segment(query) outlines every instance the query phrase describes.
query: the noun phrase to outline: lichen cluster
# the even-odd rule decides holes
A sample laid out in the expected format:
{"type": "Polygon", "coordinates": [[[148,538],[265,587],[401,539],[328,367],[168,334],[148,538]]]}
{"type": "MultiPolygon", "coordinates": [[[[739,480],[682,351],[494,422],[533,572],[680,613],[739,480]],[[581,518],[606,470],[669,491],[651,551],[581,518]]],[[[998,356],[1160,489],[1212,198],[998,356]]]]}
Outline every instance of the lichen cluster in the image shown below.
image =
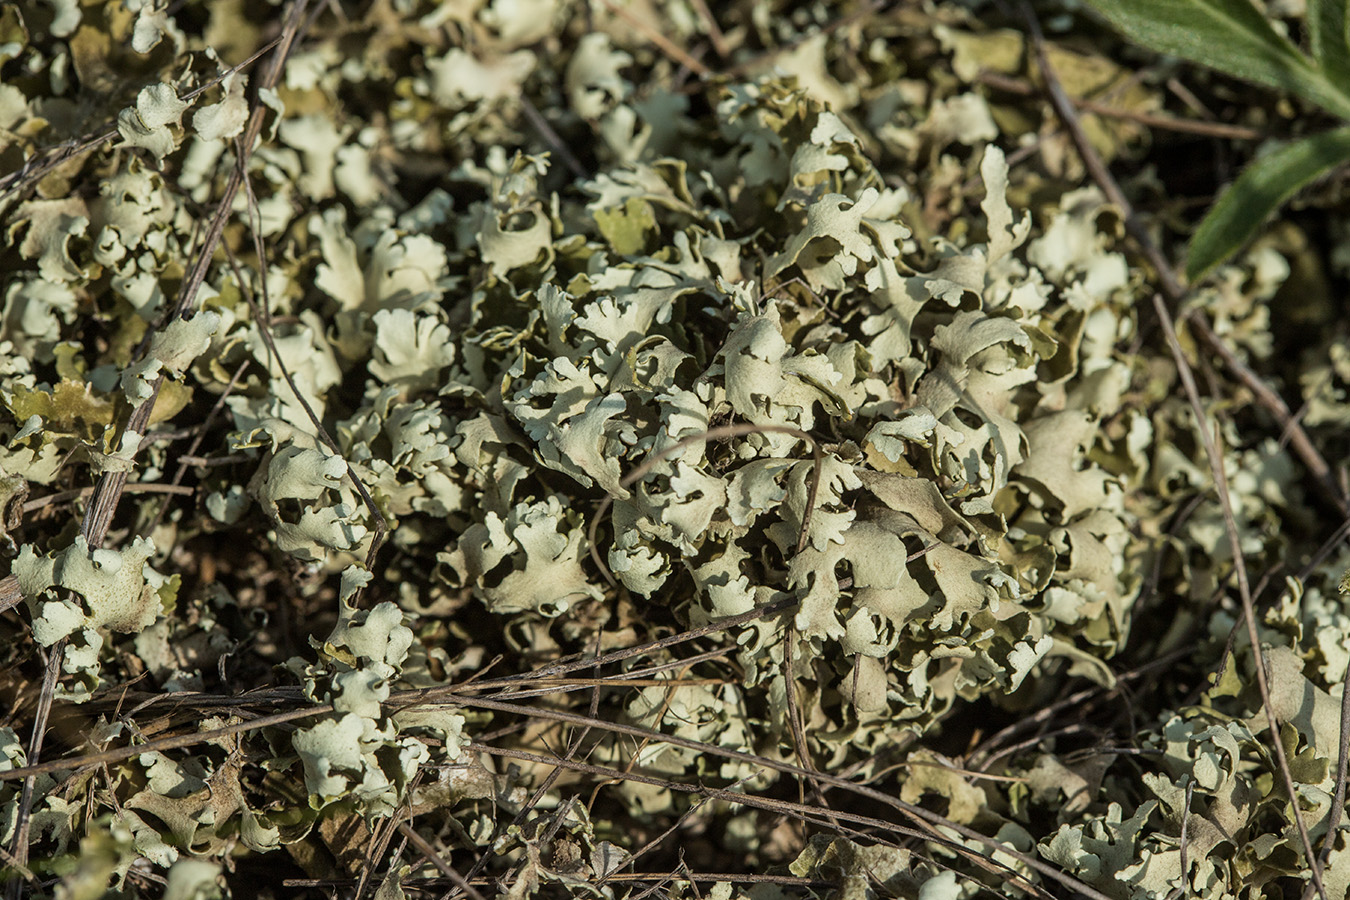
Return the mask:
{"type": "MultiPolygon", "coordinates": [[[[784,828],[760,799],[797,794],[785,769],[840,773],[942,814],[1117,898],[1249,897],[1307,877],[1295,805],[1319,846],[1330,812],[1350,625],[1333,556],[1265,607],[1260,627],[1284,741],[1301,795],[1292,807],[1273,767],[1246,637],[1223,649],[1240,613],[1228,591],[1234,565],[1197,424],[1149,311],[1150,275],[1132,255],[1120,220],[1036,97],[996,95],[980,79],[1026,75],[1023,39],[953,4],[912,4],[863,16],[846,4],[752,4],[736,13],[722,75],[690,81],[631,16],[690,46],[711,39],[699,3],[646,3],[628,16],[563,0],[390,1],[314,14],[271,89],[244,62],[287,18],[267,3],[52,2],[0,10],[0,156],[12,172],[0,200],[6,246],[0,253],[0,517],[24,612],[4,619],[16,714],[0,730],[0,773],[25,765],[41,652],[61,654],[55,715],[83,734],[56,742],[71,768],[36,779],[28,868],[56,896],[154,896],[147,873],[168,870],[167,897],[210,896],[218,874],[282,857],[316,880],[372,875],[384,899],[440,872],[388,842],[388,828],[409,819],[441,853],[486,856],[506,895],[638,896],[644,844],[666,831],[717,845],[704,868],[785,872],[845,896],[1027,894],[1046,874],[965,834],[939,828],[927,844],[827,828],[837,795],[819,795],[816,825],[784,828]],[[983,716],[1003,728],[1080,690],[1138,705],[1128,724],[1100,715],[1096,742],[1048,734],[980,749],[983,716]],[[66,495],[108,473],[126,473],[130,484],[105,545],[91,549],[66,495]],[[169,316],[233,170],[246,174],[188,318],[169,316]],[[737,617],[740,624],[580,675],[612,679],[594,694],[555,667],[737,617]],[[78,754],[153,740],[165,729],[205,734],[201,743],[80,769],[78,754]],[[1136,667],[1190,644],[1189,696],[1136,667]],[[579,773],[549,781],[551,756],[634,776],[601,791],[579,773]],[[573,732],[466,697],[587,717],[573,732]],[[97,119],[112,135],[39,172],[51,147],[86,136],[97,119]],[[252,730],[248,718],[308,705],[319,714],[252,730]],[[596,719],[663,732],[682,743],[606,733],[596,719]],[[131,409],[155,398],[148,431],[127,430],[131,409]],[[741,793],[746,805],[697,798],[704,787],[741,793]],[[256,147],[240,144],[254,109],[264,117],[256,147]]],[[[1282,360],[1270,310],[1299,257],[1272,238],[1194,289],[1190,302],[1250,365],[1303,387],[1313,436],[1333,446],[1350,374],[1345,335],[1330,329],[1302,360],[1282,360]]],[[[1307,508],[1297,467],[1269,422],[1229,419],[1220,431],[1247,563],[1296,569],[1327,532],[1307,508]]],[[[1068,39],[1050,54],[1070,87],[1138,112],[1158,112],[1163,92],[1068,39]]],[[[1088,133],[1108,156],[1146,151],[1147,132],[1129,119],[1088,118],[1088,133]]],[[[20,822],[21,781],[0,781],[0,841],[10,848],[20,822]]],[[[1333,900],[1350,885],[1350,853],[1337,833],[1324,879],[1333,900]]],[[[1159,193],[1147,170],[1126,186],[1139,197],[1159,193]]]]}

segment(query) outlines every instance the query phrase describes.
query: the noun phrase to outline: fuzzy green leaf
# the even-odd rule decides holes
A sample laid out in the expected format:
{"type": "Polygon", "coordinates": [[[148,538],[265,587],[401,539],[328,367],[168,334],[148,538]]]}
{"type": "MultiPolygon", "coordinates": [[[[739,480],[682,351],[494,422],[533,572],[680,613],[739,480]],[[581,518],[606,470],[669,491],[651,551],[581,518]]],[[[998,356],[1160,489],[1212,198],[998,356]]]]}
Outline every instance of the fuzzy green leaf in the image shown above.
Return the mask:
{"type": "Polygon", "coordinates": [[[1343,90],[1350,90],[1350,18],[1347,14],[1347,0],[1308,0],[1306,20],[1312,55],[1326,71],[1333,84],[1340,86],[1343,90]]]}
{"type": "Polygon", "coordinates": [[[1301,139],[1253,162],[1221,196],[1197,228],[1190,245],[1187,274],[1192,281],[1200,278],[1236,251],[1257,232],[1268,216],[1301,188],[1330,170],[1350,159],[1350,127],[1343,127],[1301,139]]]}
{"type": "Polygon", "coordinates": [[[1290,91],[1334,113],[1350,118],[1350,95],[1276,30],[1249,0],[1087,0],[1129,39],[1156,51],[1178,56],[1239,78],[1279,90],[1290,91]]]}

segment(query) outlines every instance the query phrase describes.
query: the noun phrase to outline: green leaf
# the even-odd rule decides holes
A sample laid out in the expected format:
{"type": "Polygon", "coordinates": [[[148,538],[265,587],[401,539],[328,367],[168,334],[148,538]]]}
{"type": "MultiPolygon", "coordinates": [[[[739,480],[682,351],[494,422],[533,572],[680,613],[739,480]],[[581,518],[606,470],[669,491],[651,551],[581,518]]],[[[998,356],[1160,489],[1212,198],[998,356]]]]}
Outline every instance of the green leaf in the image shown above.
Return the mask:
{"type": "Polygon", "coordinates": [[[1223,193],[1198,227],[1191,241],[1187,269],[1188,278],[1193,282],[1231,255],[1256,233],[1267,217],[1301,188],[1336,166],[1350,159],[1350,127],[1344,127],[1299,139],[1251,163],[1232,186],[1223,193]]]}
{"type": "Polygon", "coordinates": [[[1347,15],[1348,0],[1308,0],[1306,20],[1312,54],[1314,58],[1324,69],[1332,84],[1338,86],[1345,91],[1350,91],[1350,19],[1347,15]]]}
{"type": "MultiPolygon", "coordinates": [[[[1157,51],[1178,56],[1242,79],[1300,95],[1307,100],[1345,118],[1350,118],[1350,95],[1284,37],[1278,33],[1249,0],[1087,0],[1090,4],[1131,40],[1157,51]]],[[[1327,49],[1335,49],[1331,43],[1322,42],[1327,49]]],[[[1324,25],[1334,15],[1322,18],[1324,25]]]]}

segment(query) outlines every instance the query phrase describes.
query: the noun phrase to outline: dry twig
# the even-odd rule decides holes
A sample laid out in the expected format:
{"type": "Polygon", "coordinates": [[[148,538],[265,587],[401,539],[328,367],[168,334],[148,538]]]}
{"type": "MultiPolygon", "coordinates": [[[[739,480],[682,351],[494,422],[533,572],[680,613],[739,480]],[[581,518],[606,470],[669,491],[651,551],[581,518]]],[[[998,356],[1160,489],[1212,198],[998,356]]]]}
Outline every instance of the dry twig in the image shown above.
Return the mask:
{"type": "MultiPolygon", "coordinates": [[[[372,496],[336,441],[325,428],[303,392],[299,388],[283,358],[277,349],[272,331],[271,306],[265,270],[259,278],[259,291],[261,295],[256,303],[251,292],[244,289],[244,280],[239,281],[241,291],[247,299],[258,326],[258,331],[267,349],[270,360],[274,362],[291,392],[304,411],[319,438],[343,463],[354,488],[370,513],[374,531],[366,554],[365,569],[371,570],[388,531],[388,523],[372,496]]],[[[250,233],[260,265],[265,266],[266,255],[261,236],[261,215],[244,160],[244,155],[240,152],[237,173],[245,188],[248,204],[250,233]]],[[[358,586],[351,602],[356,605],[365,588],[363,584],[358,586]]],[[[235,272],[237,279],[240,273],[236,267],[235,272]]]]}
{"type": "Polygon", "coordinates": [[[1312,880],[1323,900],[1327,897],[1321,874],[1321,870],[1302,816],[1298,796],[1280,735],[1280,725],[1272,708],[1260,638],[1257,628],[1254,606],[1236,521],[1233,512],[1224,462],[1215,434],[1206,424],[1207,419],[1193,373],[1178,340],[1170,314],[1160,295],[1155,295],[1154,303],[1181,380],[1194,414],[1214,479],[1234,564],[1247,634],[1254,656],[1255,676],[1270,734],[1270,742],[1290,801],[1312,880]]]}
{"type": "Polygon", "coordinates": [[[630,10],[612,0],[600,0],[605,8],[612,14],[621,19],[655,46],[664,54],[704,80],[713,74],[710,69],[630,10]]]}
{"type": "Polygon", "coordinates": [[[399,831],[440,871],[460,890],[466,893],[473,900],[484,900],[483,895],[463,876],[440,855],[433,846],[418,834],[409,823],[403,822],[397,826],[399,831]]]}
{"type": "MultiPolygon", "coordinates": [[[[85,137],[67,141],[36,154],[15,171],[0,178],[0,199],[11,193],[22,192],[61,165],[119,136],[117,126],[110,126],[85,137]]],[[[269,51],[286,39],[284,34],[264,44],[246,59],[212,77],[198,87],[185,93],[180,100],[189,101],[222,81],[227,77],[250,66],[269,51]]]]}
{"type": "MultiPolygon", "coordinates": [[[[1131,121],[1150,128],[1226,139],[1256,141],[1264,139],[1266,135],[1254,129],[1217,122],[1200,121],[1169,115],[1134,111],[1082,97],[1068,97],[1069,102],[1078,109],[1100,116],[1131,121]]],[[[1024,80],[989,71],[982,71],[978,76],[978,81],[1003,92],[1027,96],[1037,93],[1036,87],[1024,80]]]]}

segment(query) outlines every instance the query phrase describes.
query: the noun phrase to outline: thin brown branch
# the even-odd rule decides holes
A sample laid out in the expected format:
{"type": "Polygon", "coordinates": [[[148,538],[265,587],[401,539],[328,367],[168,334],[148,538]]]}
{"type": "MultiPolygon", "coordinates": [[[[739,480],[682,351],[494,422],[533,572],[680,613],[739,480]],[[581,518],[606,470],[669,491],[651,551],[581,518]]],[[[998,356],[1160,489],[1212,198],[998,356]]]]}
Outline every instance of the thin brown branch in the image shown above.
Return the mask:
{"type": "MultiPolygon", "coordinates": [[[[1325,872],[1335,846],[1345,808],[1348,772],[1347,761],[1350,756],[1350,666],[1347,666],[1342,685],[1343,690],[1340,714],[1340,726],[1335,787],[1326,830],[1318,857],[1317,867],[1325,872]]],[[[1310,891],[1305,888],[1304,895],[1305,900],[1310,896],[1310,891]]]]}
{"type": "MultiPolygon", "coordinates": [[[[563,770],[554,767],[537,787],[529,799],[516,814],[507,830],[522,826],[532,812],[553,787],[563,770]]],[[[579,730],[574,734],[563,757],[569,761],[574,759],[586,735],[591,730],[587,727],[579,730]]],[[[486,867],[490,858],[490,853],[484,853],[474,863],[465,878],[472,879],[486,867]]],[[[598,714],[599,694],[601,678],[591,679],[596,683],[593,689],[590,704],[590,718],[596,718],[598,714]]],[[[598,658],[602,632],[597,628],[596,635],[596,655],[598,658]]],[[[461,888],[446,892],[445,900],[451,900],[461,888]]],[[[598,676],[600,667],[596,664],[593,668],[598,676]]],[[[463,889],[467,891],[467,881],[463,889]]]]}
{"type": "MultiPolygon", "coordinates": [[[[469,681],[461,685],[393,692],[389,701],[395,710],[440,702],[462,689],[480,690],[485,688],[516,687],[535,677],[558,674],[613,663],[730,629],[795,607],[795,601],[781,601],[674,636],[603,655],[577,664],[547,668],[523,675],[489,681],[469,681]]],[[[178,749],[261,728],[285,723],[333,711],[330,704],[288,710],[218,729],[160,738],[145,743],[113,748],[73,760],[61,760],[0,772],[0,782],[76,768],[117,762],[145,752],[178,749]]],[[[299,689],[287,687],[238,696],[220,696],[182,692],[150,695],[144,705],[170,703],[194,712],[207,708],[229,708],[240,714],[253,707],[305,703],[299,689]]],[[[670,665],[686,666],[691,661],[679,660],[670,665]]],[[[513,693],[509,696],[521,696],[525,692],[513,693]]]]}
{"type": "MultiPolygon", "coordinates": [[[[831,827],[848,833],[835,822],[827,821],[819,808],[795,802],[674,781],[632,772],[625,772],[525,751],[470,744],[468,750],[505,758],[561,767],[605,778],[652,785],[676,792],[698,794],[706,798],[758,809],[793,818],[805,823],[831,827]]],[[[917,829],[862,814],[839,811],[834,819],[872,830],[868,837],[871,842],[893,847],[899,846],[882,835],[893,835],[938,844],[977,863],[996,867],[1005,876],[1018,881],[1019,887],[1043,897],[1049,897],[1044,890],[1029,882],[1001,862],[979,855],[966,846],[928,828],[917,829]]],[[[1038,861],[1034,867],[1049,870],[1051,878],[1063,882],[1067,877],[1038,861]]],[[[1021,854],[1000,844],[996,849],[1022,861],[1021,854]]],[[[1102,900],[1103,895],[1084,885],[1091,900],[1102,900]]],[[[993,845],[992,839],[979,835],[983,843],[993,845]]],[[[956,826],[963,834],[971,830],[956,826]]]]}
{"type": "MultiPolygon", "coordinates": [[[[632,865],[662,844],[672,835],[686,826],[689,820],[703,810],[712,798],[702,797],[677,818],[675,822],[635,851],[628,854],[621,865],[612,872],[603,875],[596,882],[596,887],[600,887],[610,881],[624,881],[624,874],[617,870],[632,865]]],[[[731,786],[733,789],[740,786],[746,779],[742,779],[731,786]]]]}
{"type": "Polygon", "coordinates": [[[401,822],[397,828],[424,856],[429,861],[459,889],[462,890],[474,900],[485,900],[482,894],[463,876],[440,855],[409,823],[401,822]]]}
{"type": "MultiPolygon", "coordinates": [[[[1104,117],[1132,121],[1150,128],[1227,139],[1250,141],[1263,140],[1267,135],[1254,129],[1222,123],[1188,119],[1175,116],[1129,110],[1082,97],[1068,97],[1069,102],[1077,109],[1104,117]]],[[[977,80],[1000,91],[1026,96],[1038,93],[1037,88],[1025,80],[986,70],[979,73],[977,80]]]]}
{"type": "Polygon", "coordinates": [[[1170,313],[1160,295],[1154,295],[1154,302],[1168,345],[1178,369],[1178,374],[1193,412],[1215,483],[1235,570],[1247,634],[1254,657],[1255,676],[1270,734],[1270,741],[1289,800],[1312,880],[1323,900],[1327,898],[1319,863],[1301,813],[1299,800],[1280,733],[1280,726],[1272,707],[1250,585],[1229,489],[1224,461],[1214,432],[1210,428],[1193,372],[1177,337],[1170,313]]]}
{"type": "MultiPolygon", "coordinates": [[[[783,599],[674,635],[610,652],[595,658],[555,663],[526,673],[478,682],[479,687],[485,684],[496,687],[531,682],[536,678],[544,676],[557,676],[599,665],[605,665],[654,652],[727,630],[784,612],[794,610],[800,603],[794,599],[783,599]]],[[[433,692],[438,689],[428,689],[433,692]]]]}
{"type": "MultiPolygon", "coordinates": [[[[1164,294],[1174,307],[1180,305],[1187,292],[1084,133],[1049,60],[1040,24],[1027,0],[1021,2],[1050,98],[1090,174],[1110,201],[1120,208],[1128,232],[1154,267],[1164,294]]],[[[1203,343],[1218,356],[1282,426],[1282,438],[1287,435],[1292,448],[1320,487],[1315,496],[1334,505],[1342,516],[1350,516],[1350,499],[1333,476],[1330,468],[1284,400],[1239,360],[1202,317],[1192,312],[1189,323],[1203,343]]],[[[1256,673],[1267,717],[1272,720],[1259,644],[1256,638],[1251,592],[1244,587],[1245,571],[1226,493],[1226,481],[1221,464],[1213,472],[1217,483],[1224,482],[1221,497],[1226,527],[1235,546],[1234,555],[1249,635],[1256,658],[1256,673]]],[[[1323,898],[1327,897],[1320,876],[1321,864],[1313,855],[1305,823],[1301,817],[1277,727],[1271,723],[1272,739],[1312,874],[1312,883],[1323,898]]],[[[1194,393],[1192,400],[1209,455],[1214,441],[1204,424],[1193,377],[1184,362],[1167,307],[1158,296],[1154,303],[1173,349],[1189,395],[1194,393]]],[[[1346,748],[1350,743],[1350,702],[1343,705],[1340,727],[1342,749],[1338,766],[1336,795],[1344,797],[1346,785],[1346,748]]],[[[1327,837],[1328,845],[1334,841],[1334,831],[1327,837]]]]}
{"type": "Polygon", "coordinates": [[[1179,847],[1181,874],[1181,882],[1180,889],[1183,900],[1187,896],[1189,881],[1189,867],[1187,855],[1189,848],[1189,836],[1188,832],[1191,806],[1196,782],[1192,778],[1187,784],[1183,809],[1179,847]]]}
{"type": "Polygon", "coordinates": [[[722,59],[728,58],[731,52],[731,48],[724,33],[707,5],[706,0],[691,0],[691,4],[705,28],[717,56],[722,59]]]}
{"type": "MultiPolygon", "coordinates": [[[[1050,879],[1067,886],[1093,900],[1108,900],[1107,895],[1076,878],[981,833],[923,808],[901,800],[888,793],[827,773],[812,773],[792,764],[708,743],[666,734],[627,724],[597,720],[566,711],[516,705],[480,698],[455,698],[455,704],[544,719],[590,726],[603,731],[639,738],[648,737],[668,744],[799,777],[815,776],[821,781],[897,810],[924,827],[939,826],[982,844],[991,850],[1011,857],[1050,879]]],[[[832,815],[842,820],[850,820],[850,815],[841,810],[825,812],[811,807],[813,816],[826,820],[832,815]]],[[[738,802],[747,803],[746,795],[729,794],[738,802]]],[[[932,833],[925,833],[924,840],[933,840],[932,833]]]]}
{"type": "Polygon", "coordinates": [[[789,875],[778,875],[747,873],[697,873],[686,870],[685,874],[655,873],[616,873],[604,879],[617,882],[644,882],[659,878],[678,883],[689,881],[704,883],[726,882],[748,884],[769,884],[818,888],[836,888],[838,883],[813,880],[808,878],[789,875]]]}
{"type": "Polygon", "coordinates": [[[258,717],[218,728],[169,736],[131,745],[111,748],[107,750],[84,754],[75,759],[60,759],[38,763],[0,772],[0,782],[28,778],[65,771],[84,771],[104,765],[119,762],[147,752],[162,752],[194,746],[247,732],[280,725],[332,712],[332,704],[318,704],[258,717]]]}
{"type": "Polygon", "coordinates": [[[997,759],[1007,756],[1013,749],[1027,744],[1004,746],[1009,738],[1024,731],[1045,725],[1063,710],[1075,710],[1075,718],[1082,718],[1083,704],[1098,700],[1107,700],[1120,693],[1120,686],[1127,682],[1154,675],[1158,671],[1193,653],[1191,648],[1175,650],[1128,671],[1116,675],[1117,688],[1110,689],[1095,685],[1074,693],[1017,720],[983,741],[967,755],[967,765],[981,772],[987,771],[997,759]]]}
{"type": "MultiPolygon", "coordinates": [[[[796,695],[796,677],[793,647],[795,643],[796,629],[790,621],[783,635],[784,643],[784,656],[782,666],[782,675],[784,679],[785,697],[790,731],[799,766],[809,772],[815,772],[816,768],[812,761],[796,695]]],[[[798,779],[799,800],[805,802],[804,782],[798,779]]],[[[815,789],[819,793],[819,784],[812,779],[815,789]]]]}
{"type": "MultiPolygon", "coordinates": [[[[117,126],[109,126],[83,138],[68,140],[39,152],[29,159],[18,169],[0,179],[0,197],[23,190],[66,162],[119,136],[117,126]]],[[[190,101],[228,77],[250,66],[283,40],[283,34],[264,44],[245,60],[217,74],[198,87],[187,92],[179,99],[183,101],[190,101]]]]}
{"type": "MultiPolygon", "coordinates": [[[[372,517],[373,533],[365,561],[365,569],[373,572],[375,560],[388,532],[388,523],[375,501],[334,438],[328,433],[303,392],[299,388],[283,358],[277,349],[272,332],[271,309],[266,272],[263,271],[259,280],[260,297],[255,301],[251,293],[245,293],[258,327],[258,331],[266,346],[270,361],[274,362],[291,392],[304,411],[318,436],[343,463],[354,488],[372,517]]],[[[237,153],[241,165],[235,170],[244,187],[248,203],[249,229],[260,265],[265,266],[266,256],[262,240],[261,215],[242,153],[237,153]]],[[[364,584],[358,586],[351,602],[355,605],[364,591],[364,584]]]]}
{"type": "MultiPolygon", "coordinates": [[[[750,873],[714,873],[710,872],[662,873],[639,873],[616,873],[601,880],[625,883],[667,882],[686,883],[690,882],[709,883],[726,882],[748,884],[768,884],[819,889],[838,888],[837,882],[817,880],[799,876],[750,873]]],[[[330,888],[350,887],[356,881],[352,879],[289,878],[282,881],[282,885],[287,887],[330,888]]],[[[439,879],[409,880],[403,882],[404,888],[416,885],[433,886],[439,879]]],[[[490,885],[494,879],[478,878],[468,882],[473,885],[490,885]]]]}
{"type": "MultiPolygon", "coordinates": [[[[377,824],[373,831],[374,837],[366,851],[357,885],[353,895],[353,900],[361,900],[376,868],[386,852],[394,834],[399,832],[399,827],[407,822],[410,815],[408,801],[420,781],[425,770],[419,769],[404,793],[404,805],[397,809],[393,815],[377,824]]],[[[410,841],[405,834],[403,842],[395,853],[396,859],[410,841]]]]}
{"type": "Polygon", "coordinates": [[[1332,503],[1343,516],[1350,516],[1350,501],[1336,483],[1331,467],[1313,444],[1311,439],[1282,397],[1241,361],[1227,344],[1213,332],[1211,327],[1197,311],[1191,311],[1186,320],[1208,348],[1218,356],[1243,385],[1253,393],[1257,402],[1274,416],[1281,426],[1283,435],[1287,435],[1290,446],[1322,490],[1315,495],[1332,503]]]}
{"type": "MultiPolygon", "coordinates": [[[[23,508],[24,514],[30,514],[49,506],[92,496],[95,489],[91,486],[47,495],[27,502],[23,508]]],[[[173,483],[139,482],[125,485],[122,493],[157,493],[181,496],[193,496],[196,492],[196,488],[183,486],[173,483]]]]}
{"type": "MultiPolygon", "coordinates": [[[[732,802],[777,811],[792,809],[828,825],[831,818],[876,827],[928,841],[943,839],[931,829],[941,826],[1018,861],[1050,879],[1068,887],[1093,900],[1109,900],[1103,893],[1047,864],[1019,852],[990,837],[883,792],[840,777],[822,773],[810,773],[791,764],[625,724],[604,721],[567,712],[499,702],[484,698],[451,698],[450,704],[497,710],[530,718],[558,721],[636,737],[643,737],[791,775],[806,776],[814,774],[823,782],[900,811],[920,825],[923,831],[839,811],[824,813],[819,809],[699,786],[684,786],[682,790],[696,790],[732,802]]],[[[0,781],[77,768],[83,770],[148,752],[176,749],[260,728],[279,725],[334,711],[329,703],[287,711],[204,732],[184,734],[86,755],[75,761],[56,761],[0,773],[0,781]]],[[[518,756],[582,771],[602,772],[607,777],[624,777],[647,782],[646,776],[619,773],[570,759],[518,756]]],[[[408,691],[388,705],[391,712],[406,706],[405,697],[418,704],[424,692],[408,691]]],[[[474,744],[467,749],[510,756],[518,753],[474,744]]]]}
{"type": "MultiPolygon", "coordinates": [[[[53,505],[92,496],[95,490],[93,486],[54,493],[26,502],[23,507],[24,514],[29,514],[53,505]]],[[[123,493],[160,493],[184,496],[192,496],[196,492],[194,488],[171,484],[149,483],[133,483],[124,486],[123,493]]],[[[0,614],[22,603],[23,595],[16,576],[10,575],[0,579],[0,614]]]]}
{"type": "MultiPolygon", "coordinates": [[[[187,316],[206,277],[216,248],[222,239],[225,225],[233,213],[233,202],[242,184],[241,170],[247,169],[247,162],[241,159],[233,171],[212,218],[202,246],[181,286],[169,318],[187,316]]],[[[91,547],[100,547],[127,482],[127,471],[105,473],[97,483],[89,510],[82,525],[82,532],[91,547]]],[[[296,39],[308,0],[295,0],[270,65],[261,80],[261,87],[272,88],[276,84],[287,56],[296,39]]],[[[134,409],[123,431],[123,440],[127,433],[144,434],[163,381],[162,373],[151,386],[150,396],[134,409]]],[[[268,108],[256,99],[241,142],[245,154],[250,153],[260,134],[268,108]]]]}
{"type": "Polygon", "coordinates": [[[7,850],[0,846],[0,863],[7,867],[13,868],[23,879],[31,883],[37,880],[35,875],[26,865],[19,863],[17,859],[7,850]]]}
{"type": "MultiPolygon", "coordinates": [[[[678,634],[584,660],[550,665],[528,673],[491,680],[468,679],[464,684],[393,692],[388,702],[394,710],[445,702],[455,697],[457,692],[490,688],[517,688],[541,677],[558,676],[577,670],[606,665],[661,650],[794,609],[799,601],[782,600],[678,634]]],[[[285,710],[219,729],[182,734],[111,749],[69,760],[60,760],[0,772],[0,782],[59,771],[117,762],[146,752],[178,749],[253,730],[332,712],[331,704],[285,710]]],[[[134,697],[145,709],[167,703],[197,717],[202,709],[226,709],[243,716],[260,709],[306,703],[299,689],[291,686],[260,690],[237,696],[182,692],[134,697]]],[[[640,671],[649,673],[691,664],[702,656],[687,660],[679,660],[640,671]]],[[[851,579],[841,579],[841,589],[850,586],[851,579]]],[[[99,708],[97,697],[85,708],[99,708]]],[[[513,692],[507,696],[525,696],[525,691],[513,692]]],[[[908,559],[918,558],[924,551],[918,551],[908,559]]],[[[120,703],[125,692],[117,694],[120,703]]],[[[719,648],[719,654],[730,648],[719,648]]]]}
{"type": "Polygon", "coordinates": [[[1128,231],[1148,259],[1161,283],[1165,294],[1176,303],[1184,295],[1185,291],[1169,263],[1151,239],[1143,222],[1136,217],[1132,206],[1087,137],[1072,101],[1063,87],[1050,60],[1038,19],[1026,0],[1022,0],[1022,9],[1029,28],[1035,55],[1050,100],[1093,181],[1101,188],[1108,201],[1120,209],[1128,231]]]}
{"type": "MultiPolygon", "coordinates": [[[[175,486],[179,484],[190,466],[194,464],[195,456],[209,428],[224,408],[226,402],[238,380],[249,365],[249,360],[244,360],[235,370],[225,388],[208,413],[202,427],[194,437],[186,452],[180,456],[178,468],[171,482],[175,486]]],[[[168,497],[159,506],[154,518],[146,530],[152,534],[161,522],[168,507],[168,497]]],[[[219,464],[214,460],[203,460],[201,464],[208,465],[219,464]]]]}
{"type": "MultiPolygon", "coordinates": [[[[531,696],[539,696],[565,693],[598,688],[619,688],[632,689],[646,687],[686,687],[702,685],[725,685],[728,680],[717,678],[683,678],[671,679],[649,678],[636,678],[620,673],[615,675],[592,678],[540,679],[541,685],[533,689],[504,691],[498,696],[516,699],[531,696]]],[[[731,652],[734,648],[725,647],[699,655],[698,659],[679,659],[655,668],[659,671],[674,668],[685,668],[693,662],[724,656],[731,652]]]]}
{"type": "MultiPolygon", "coordinates": [[[[29,776],[24,779],[19,800],[19,810],[9,856],[13,859],[15,872],[11,876],[7,888],[7,896],[12,900],[19,900],[26,882],[22,875],[27,869],[31,812],[35,789],[36,776],[29,776]]],[[[40,760],[55,689],[60,675],[64,649],[68,639],[62,638],[49,649],[41,691],[28,748],[28,760],[40,760]]]]}
{"type": "Polygon", "coordinates": [[[645,21],[626,8],[610,0],[600,0],[606,9],[612,14],[621,19],[669,57],[702,79],[706,79],[713,74],[710,69],[645,21]]]}
{"type": "Polygon", "coordinates": [[[588,173],[579,160],[535,105],[526,96],[520,95],[519,101],[527,119],[557,154],[575,178],[582,179],[588,177],[588,173]]]}

